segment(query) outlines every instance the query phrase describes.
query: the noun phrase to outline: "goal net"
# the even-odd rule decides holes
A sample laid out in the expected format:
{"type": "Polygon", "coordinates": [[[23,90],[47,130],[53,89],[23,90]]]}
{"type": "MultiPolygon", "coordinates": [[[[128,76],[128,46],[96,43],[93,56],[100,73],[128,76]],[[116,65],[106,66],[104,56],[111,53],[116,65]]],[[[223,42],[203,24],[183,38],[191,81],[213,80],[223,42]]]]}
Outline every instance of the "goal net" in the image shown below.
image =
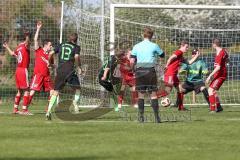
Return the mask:
{"type": "MultiPolygon", "coordinates": [[[[213,69],[215,52],[211,47],[213,38],[219,38],[222,42],[222,46],[227,49],[230,56],[230,62],[228,65],[228,75],[227,79],[219,91],[219,95],[221,99],[221,103],[231,105],[240,103],[240,96],[239,92],[240,88],[240,73],[239,75],[240,68],[239,64],[240,34],[240,20],[240,8],[237,6],[202,6],[180,5],[158,5],[116,4],[112,4],[110,12],[110,32],[110,41],[114,43],[116,47],[123,42],[128,42],[131,47],[142,40],[142,36],[143,28],[147,26],[152,28],[155,32],[153,39],[153,41],[160,45],[161,48],[167,53],[165,63],[167,59],[178,47],[178,45],[181,40],[188,40],[190,44],[189,52],[184,55],[185,58],[191,58],[191,50],[194,48],[199,48],[201,52],[201,59],[206,62],[210,73],[213,69]]],[[[201,93],[197,95],[188,94],[183,102],[186,104],[207,104],[201,93]]],[[[176,98],[176,92],[172,92],[170,98],[174,104],[176,98]]],[[[159,86],[162,86],[161,78],[159,75],[159,86]]]]}
{"type": "MultiPolygon", "coordinates": [[[[185,58],[191,58],[191,50],[194,48],[199,48],[201,52],[201,59],[206,62],[210,73],[213,69],[213,65],[215,53],[211,46],[213,38],[220,38],[222,42],[223,47],[227,49],[230,56],[231,61],[228,66],[228,77],[224,84],[219,91],[219,95],[223,104],[236,105],[240,104],[239,96],[240,84],[240,68],[239,64],[240,36],[240,30],[239,25],[240,15],[239,8],[232,6],[204,6],[189,6],[146,5],[116,4],[111,6],[110,14],[104,17],[104,57],[107,58],[110,54],[114,54],[114,49],[123,49],[127,47],[132,47],[143,39],[142,34],[144,27],[151,27],[155,32],[153,41],[160,45],[163,50],[167,53],[165,60],[178,48],[178,45],[181,40],[188,40],[190,44],[189,52],[184,55],[185,58]]],[[[86,57],[83,59],[84,63],[93,64],[87,79],[87,83],[95,89],[99,89],[100,87],[96,80],[97,71],[101,65],[101,55],[100,51],[101,43],[101,16],[96,14],[90,13],[80,9],[77,6],[66,9],[64,21],[66,31],[68,26],[74,26],[80,37],[80,43],[82,50],[82,55],[86,57]]],[[[184,104],[206,104],[202,94],[195,95],[190,93],[185,96],[184,104]]],[[[176,98],[176,92],[174,89],[169,97],[174,104],[176,98]]],[[[163,86],[161,77],[159,73],[159,87],[163,86]]],[[[100,93],[96,91],[98,98],[100,93]]]]}

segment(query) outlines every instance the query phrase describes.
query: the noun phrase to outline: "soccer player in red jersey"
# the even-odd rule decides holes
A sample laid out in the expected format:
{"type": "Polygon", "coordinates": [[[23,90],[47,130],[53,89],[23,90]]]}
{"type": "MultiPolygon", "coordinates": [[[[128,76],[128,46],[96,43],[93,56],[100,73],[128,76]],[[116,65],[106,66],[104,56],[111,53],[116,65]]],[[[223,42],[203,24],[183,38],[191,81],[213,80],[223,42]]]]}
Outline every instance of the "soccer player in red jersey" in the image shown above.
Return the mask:
{"type": "MultiPolygon", "coordinates": [[[[122,78],[122,83],[120,92],[118,96],[118,109],[122,108],[122,103],[126,86],[129,86],[131,91],[131,96],[132,104],[134,108],[138,108],[137,99],[137,95],[138,95],[136,90],[135,89],[135,85],[136,83],[134,74],[132,70],[132,68],[130,62],[131,51],[129,48],[126,53],[124,53],[120,60],[120,70],[122,78]]],[[[124,52],[126,51],[121,51],[124,52]]]]}
{"type": "Polygon", "coordinates": [[[15,51],[12,51],[6,42],[2,45],[7,49],[10,55],[16,57],[17,61],[17,65],[16,69],[15,76],[16,83],[17,93],[15,97],[14,107],[13,112],[15,114],[21,113],[18,108],[21,99],[21,95],[23,94],[23,98],[22,111],[24,112],[28,110],[27,105],[28,107],[29,94],[29,90],[28,92],[29,87],[28,74],[28,69],[30,61],[30,52],[29,48],[30,42],[30,35],[28,32],[24,33],[24,36],[21,36],[21,42],[17,47],[15,51]]]}
{"type": "Polygon", "coordinates": [[[52,52],[52,44],[50,40],[44,40],[43,43],[43,47],[40,47],[38,41],[39,32],[42,26],[42,22],[40,20],[37,24],[37,29],[34,38],[35,59],[34,74],[31,82],[30,89],[31,89],[29,99],[29,104],[30,104],[32,99],[35,92],[36,91],[40,92],[42,88],[43,88],[45,92],[50,92],[50,95],[53,90],[53,86],[52,81],[50,76],[48,58],[49,60],[49,53],[52,52]]]}
{"type": "MultiPolygon", "coordinates": [[[[189,44],[188,41],[184,40],[180,42],[180,48],[173,53],[169,58],[167,61],[165,68],[164,81],[165,85],[165,89],[163,90],[159,90],[158,92],[158,96],[160,97],[164,97],[168,95],[171,91],[174,86],[177,90],[177,96],[180,101],[179,104],[183,103],[181,102],[183,98],[183,94],[179,92],[179,80],[177,76],[178,75],[178,71],[182,62],[183,63],[191,64],[196,60],[199,55],[199,51],[190,61],[186,61],[188,60],[184,59],[183,54],[187,52],[189,48],[189,44]]],[[[178,105],[183,107],[177,108],[180,110],[185,110],[182,105],[178,105]]]]}
{"type": "Polygon", "coordinates": [[[227,76],[227,70],[226,63],[228,62],[229,58],[227,51],[221,47],[221,41],[218,39],[214,39],[212,45],[212,46],[216,51],[216,53],[214,65],[214,69],[211,74],[210,74],[206,80],[206,83],[209,83],[212,78],[213,78],[209,86],[208,92],[209,92],[210,111],[210,113],[213,113],[223,111],[223,109],[221,106],[218,95],[217,94],[217,90],[219,90],[225,80],[226,80],[227,76]]]}

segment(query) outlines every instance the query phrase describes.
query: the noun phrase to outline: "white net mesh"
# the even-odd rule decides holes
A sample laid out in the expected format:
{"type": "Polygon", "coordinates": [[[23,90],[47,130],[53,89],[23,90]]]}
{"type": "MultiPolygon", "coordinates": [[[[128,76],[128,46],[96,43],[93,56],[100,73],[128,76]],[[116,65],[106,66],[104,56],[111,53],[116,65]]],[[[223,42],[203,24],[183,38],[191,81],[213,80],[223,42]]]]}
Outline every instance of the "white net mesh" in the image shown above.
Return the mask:
{"type": "MultiPolygon", "coordinates": [[[[239,51],[240,47],[239,30],[239,22],[240,14],[239,10],[228,10],[224,11],[220,10],[201,10],[193,9],[195,10],[181,9],[146,9],[120,8],[115,10],[115,40],[117,43],[127,39],[132,46],[142,40],[142,31],[145,26],[149,26],[155,30],[155,34],[153,41],[159,44],[163,50],[167,53],[167,59],[172,53],[172,52],[178,48],[178,43],[182,40],[189,40],[191,48],[195,47],[200,48],[202,54],[201,58],[206,62],[210,71],[213,71],[213,65],[215,52],[211,47],[212,39],[217,38],[221,39],[223,47],[227,48],[230,56],[231,62],[228,67],[228,78],[221,88],[219,93],[222,103],[239,104],[239,68],[239,51]]],[[[196,102],[194,102],[194,99],[190,93],[185,99],[185,103],[191,104],[195,103],[199,104],[206,103],[201,94],[197,95],[196,102]]],[[[176,98],[176,94],[172,93],[170,97],[173,102],[176,98]]],[[[184,55],[184,57],[190,57],[190,52],[184,55]]]]}

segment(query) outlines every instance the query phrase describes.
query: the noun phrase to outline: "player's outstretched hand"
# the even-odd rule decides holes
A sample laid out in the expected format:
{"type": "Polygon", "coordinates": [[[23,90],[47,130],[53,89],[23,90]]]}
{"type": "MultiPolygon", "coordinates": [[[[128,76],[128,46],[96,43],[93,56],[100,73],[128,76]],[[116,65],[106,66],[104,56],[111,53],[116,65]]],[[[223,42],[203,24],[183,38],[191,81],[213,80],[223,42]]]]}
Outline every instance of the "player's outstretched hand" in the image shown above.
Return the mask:
{"type": "Polygon", "coordinates": [[[7,42],[4,42],[3,45],[4,48],[7,48],[8,46],[7,42]]]}
{"type": "Polygon", "coordinates": [[[38,21],[37,24],[37,29],[40,29],[42,26],[42,21],[38,21]]]}
{"type": "Polygon", "coordinates": [[[197,57],[199,57],[201,53],[200,53],[199,49],[196,54],[197,57]]]}

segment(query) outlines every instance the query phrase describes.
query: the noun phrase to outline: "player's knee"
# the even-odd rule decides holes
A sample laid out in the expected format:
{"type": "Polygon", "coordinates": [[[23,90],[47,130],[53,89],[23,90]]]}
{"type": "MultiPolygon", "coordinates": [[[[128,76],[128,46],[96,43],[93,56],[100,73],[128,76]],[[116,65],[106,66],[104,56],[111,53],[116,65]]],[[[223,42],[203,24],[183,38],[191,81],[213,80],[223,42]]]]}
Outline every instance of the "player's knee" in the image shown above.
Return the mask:
{"type": "Polygon", "coordinates": [[[24,91],[24,96],[29,96],[29,91],[24,91]]]}
{"type": "Polygon", "coordinates": [[[205,86],[201,86],[203,87],[200,87],[200,91],[202,91],[207,88],[205,86]]]}
{"type": "Polygon", "coordinates": [[[49,94],[51,95],[49,96],[52,96],[54,92],[54,90],[50,90],[49,94]]]}
{"type": "Polygon", "coordinates": [[[213,95],[214,91],[214,89],[210,87],[209,87],[208,91],[209,95],[213,95]]]}
{"type": "Polygon", "coordinates": [[[33,96],[35,93],[35,91],[33,90],[30,91],[30,96],[33,96]]]}
{"type": "Polygon", "coordinates": [[[157,94],[154,90],[151,94],[151,99],[157,99],[158,97],[157,98],[157,94]]]}
{"type": "Polygon", "coordinates": [[[59,92],[54,90],[53,93],[54,96],[58,96],[59,92]]]}
{"type": "Polygon", "coordinates": [[[138,98],[140,99],[144,99],[144,93],[138,92],[138,98]]]}
{"type": "Polygon", "coordinates": [[[125,89],[125,85],[122,85],[121,87],[121,91],[124,91],[125,89]]]}
{"type": "Polygon", "coordinates": [[[135,86],[131,86],[133,87],[130,87],[130,91],[132,92],[136,91],[135,86]]]}
{"type": "Polygon", "coordinates": [[[185,93],[186,92],[186,88],[185,90],[180,84],[178,92],[179,91],[181,93],[185,93]]]}

